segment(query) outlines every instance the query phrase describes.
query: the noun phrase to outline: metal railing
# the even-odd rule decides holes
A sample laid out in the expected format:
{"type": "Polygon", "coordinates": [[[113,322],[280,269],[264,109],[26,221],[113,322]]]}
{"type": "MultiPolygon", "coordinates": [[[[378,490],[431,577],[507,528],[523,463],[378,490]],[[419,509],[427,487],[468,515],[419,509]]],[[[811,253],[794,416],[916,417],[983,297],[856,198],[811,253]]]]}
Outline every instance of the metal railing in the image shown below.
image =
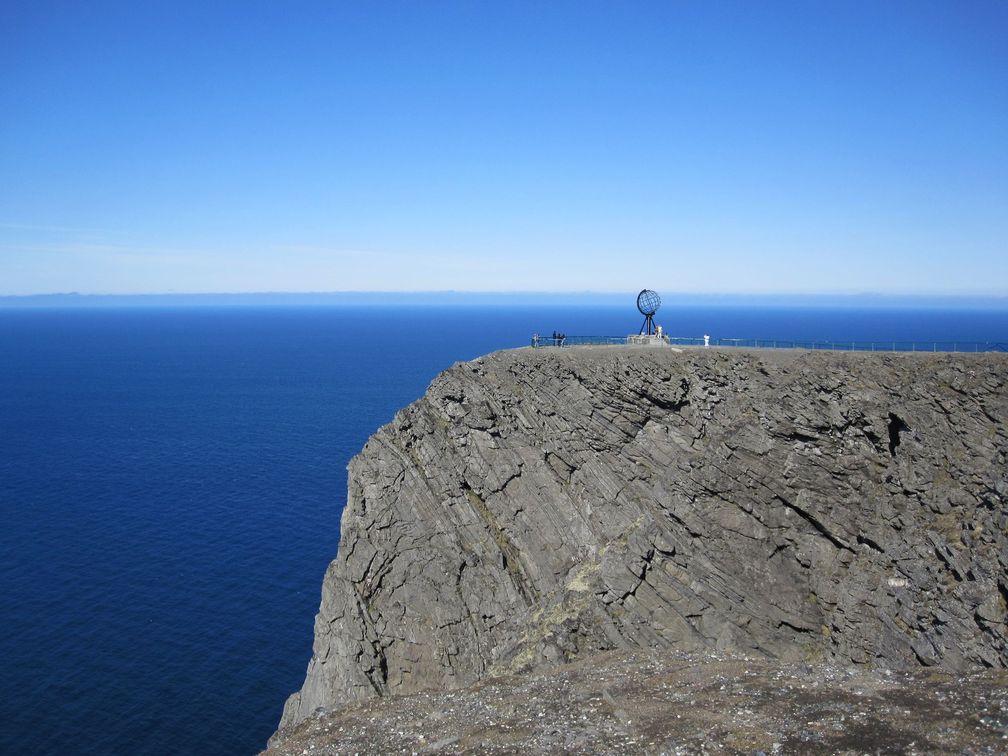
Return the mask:
{"type": "MultiPolygon", "coordinates": [[[[752,339],[709,337],[709,347],[776,349],[796,349],[838,351],[893,352],[1008,352],[1008,342],[944,341],[868,341],[752,339]]],[[[566,336],[555,339],[550,336],[534,336],[532,340],[532,347],[567,347],[597,345],[627,345],[632,337],[576,336],[566,336]]],[[[705,337],[662,336],[660,341],[677,346],[705,346],[705,337]]]]}

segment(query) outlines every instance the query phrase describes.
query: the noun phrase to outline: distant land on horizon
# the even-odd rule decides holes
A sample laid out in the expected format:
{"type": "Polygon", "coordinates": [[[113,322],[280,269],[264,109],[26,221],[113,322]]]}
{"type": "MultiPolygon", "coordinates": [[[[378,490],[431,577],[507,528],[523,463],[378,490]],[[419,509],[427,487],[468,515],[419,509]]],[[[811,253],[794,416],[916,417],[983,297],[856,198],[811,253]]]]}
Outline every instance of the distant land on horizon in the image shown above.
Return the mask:
{"type": "MultiPolygon", "coordinates": [[[[407,292],[390,291],[201,293],[116,294],[83,294],[75,292],[28,295],[0,295],[0,309],[139,307],[362,306],[609,306],[617,307],[632,306],[636,292],[480,292],[447,290],[407,292]]],[[[788,307],[830,307],[969,308],[1008,309],[1008,296],[982,295],[921,295],[868,293],[858,294],[704,294],[658,291],[666,305],[788,307]]]]}

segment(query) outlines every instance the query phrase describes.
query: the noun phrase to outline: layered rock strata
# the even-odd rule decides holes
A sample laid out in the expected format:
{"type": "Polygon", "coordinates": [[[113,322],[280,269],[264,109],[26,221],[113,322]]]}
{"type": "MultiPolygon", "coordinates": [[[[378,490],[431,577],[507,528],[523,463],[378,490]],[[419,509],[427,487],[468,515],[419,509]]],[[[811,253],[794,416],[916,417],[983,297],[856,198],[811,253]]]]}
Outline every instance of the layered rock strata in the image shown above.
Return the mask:
{"type": "Polygon", "coordinates": [[[600,347],[506,351],[454,366],[436,378],[425,395],[376,432],[349,466],[349,490],[337,556],[326,573],[305,686],[286,703],[280,728],[290,727],[317,711],[380,695],[465,686],[477,680],[617,649],[719,650],[793,661],[830,657],[842,663],[891,667],[937,666],[946,670],[1008,666],[1008,465],[1008,360],[1002,355],[927,355],[600,347]]]}

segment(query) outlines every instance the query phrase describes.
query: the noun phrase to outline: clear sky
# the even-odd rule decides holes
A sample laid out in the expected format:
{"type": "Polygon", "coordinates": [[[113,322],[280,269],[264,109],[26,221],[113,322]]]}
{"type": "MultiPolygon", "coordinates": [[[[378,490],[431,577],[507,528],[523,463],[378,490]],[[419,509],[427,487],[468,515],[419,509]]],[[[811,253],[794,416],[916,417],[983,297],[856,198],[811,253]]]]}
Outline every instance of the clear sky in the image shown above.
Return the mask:
{"type": "Polygon", "coordinates": [[[65,2],[0,3],[0,294],[367,290],[656,290],[704,292],[860,292],[1008,294],[1008,3],[1004,2],[547,2],[65,2]]]}

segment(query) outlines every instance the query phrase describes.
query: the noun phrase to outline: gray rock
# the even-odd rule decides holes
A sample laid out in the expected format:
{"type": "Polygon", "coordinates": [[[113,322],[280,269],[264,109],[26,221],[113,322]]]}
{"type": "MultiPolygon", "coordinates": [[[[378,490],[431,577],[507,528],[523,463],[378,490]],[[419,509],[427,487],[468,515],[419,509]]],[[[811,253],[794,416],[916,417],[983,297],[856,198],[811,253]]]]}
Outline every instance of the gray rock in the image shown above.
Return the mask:
{"type": "Polygon", "coordinates": [[[565,665],[485,680],[461,690],[426,692],[361,701],[304,721],[274,740],[263,756],[344,756],[348,754],[478,754],[482,756],[510,756],[514,754],[824,754],[1004,754],[1008,725],[1008,671],[1002,669],[950,674],[923,667],[912,671],[873,670],[823,661],[815,665],[708,651],[689,653],[665,650],[603,652],[565,665]]]}
{"type": "Polygon", "coordinates": [[[787,661],[835,660],[895,669],[930,665],[947,671],[1008,666],[1008,506],[1007,358],[1000,355],[903,355],[604,347],[557,350],[511,350],[456,365],[435,379],[426,394],[377,431],[351,463],[338,554],[325,575],[313,651],[303,688],[286,703],[280,728],[289,728],[317,711],[376,696],[462,687],[487,678],[620,649],[736,652],[787,661]]]}

